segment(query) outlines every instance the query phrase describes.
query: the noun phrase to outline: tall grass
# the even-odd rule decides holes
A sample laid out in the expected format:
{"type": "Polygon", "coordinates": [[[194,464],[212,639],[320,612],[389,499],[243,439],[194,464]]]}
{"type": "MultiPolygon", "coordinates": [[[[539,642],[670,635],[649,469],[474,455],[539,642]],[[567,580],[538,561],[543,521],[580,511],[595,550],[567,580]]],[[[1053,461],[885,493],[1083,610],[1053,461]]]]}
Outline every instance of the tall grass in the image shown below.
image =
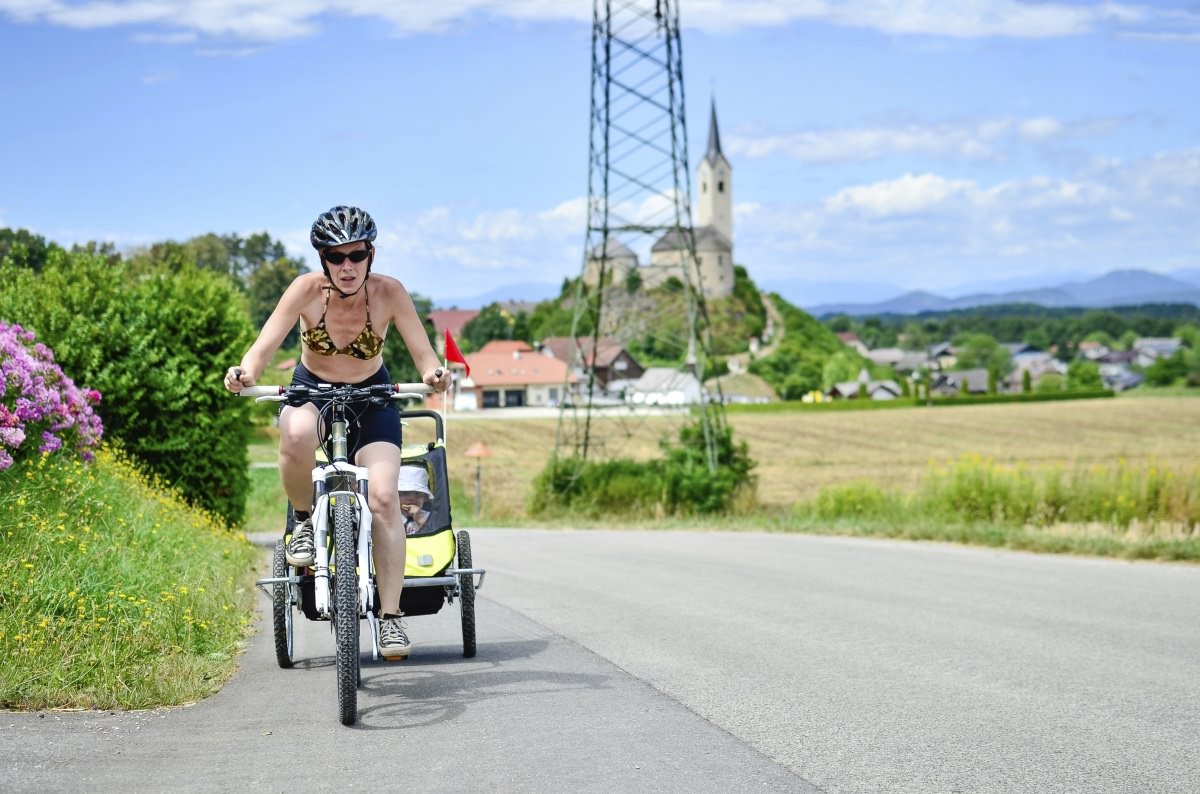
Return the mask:
{"type": "Polygon", "coordinates": [[[192,702],[213,692],[235,669],[234,657],[247,633],[253,598],[250,577],[257,556],[255,549],[214,515],[192,509],[159,482],[149,480],[121,456],[104,447],[90,466],[55,456],[39,456],[0,473],[0,512],[6,519],[0,541],[0,707],[137,708],[192,702]]]}
{"type": "Polygon", "coordinates": [[[881,530],[885,526],[925,527],[927,536],[978,543],[984,535],[996,536],[982,542],[1012,545],[1013,529],[1049,540],[1020,547],[1137,556],[1164,556],[1176,559],[1200,559],[1200,466],[1181,473],[1149,461],[1135,464],[1119,458],[1112,463],[1070,468],[1059,465],[1004,465],[974,454],[946,463],[931,463],[914,492],[885,489],[868,480],[823,488],[814,500],[796,505],[793,516],[802,523],[831,522],[836,526],[854,521],[867,527],[868,534],[898,534],[907,537],[912,533],[881,530]],[[1080,540],[1075,548],[1060,548],[1070,535],[1080,540]],[[973,537],[950,537],[964,532],[973,537]]]}

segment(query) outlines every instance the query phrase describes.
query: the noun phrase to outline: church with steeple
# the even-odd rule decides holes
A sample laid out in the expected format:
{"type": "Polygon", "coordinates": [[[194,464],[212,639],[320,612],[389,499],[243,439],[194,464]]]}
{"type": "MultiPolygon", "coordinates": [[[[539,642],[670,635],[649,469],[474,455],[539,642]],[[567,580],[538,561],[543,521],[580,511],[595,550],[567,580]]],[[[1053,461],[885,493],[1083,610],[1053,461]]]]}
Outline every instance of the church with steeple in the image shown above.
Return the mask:
{"type": "MultiPolygon", "coordinates": [[[[712,104],[706,154],[698,166],[693,216],[696,259],[693,265],[693,283],[698,283],[707,298],[717,298],[732,295],[734,284],[732,218],[732,167],[722,152],[714,100],[712,104]]],[[[641,265],[635,253],[618,240],[610,239],[608,243],[607,268],[616,283],[636,268],[646,289],[659,286],[673,276],[683,280],[686,259],[686,249],[678,233],[672,231],[665,234],[652,244],[649,264],[641,265]]],[[[593,285],[598,275],[601,253],[598,247],[593,251],[584,274],[585,282],[593,285]]]]}

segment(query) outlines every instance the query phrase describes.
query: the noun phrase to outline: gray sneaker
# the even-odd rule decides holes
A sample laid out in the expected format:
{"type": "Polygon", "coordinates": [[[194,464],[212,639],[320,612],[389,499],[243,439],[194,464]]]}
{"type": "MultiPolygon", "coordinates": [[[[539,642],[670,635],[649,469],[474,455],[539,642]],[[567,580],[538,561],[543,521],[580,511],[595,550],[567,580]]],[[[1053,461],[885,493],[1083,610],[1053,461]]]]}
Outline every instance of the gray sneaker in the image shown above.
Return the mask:
{"type": "Polygon", "coordinates": [[[406,633],[400,615],[381,619],[379,623],[379,635],[380,653],[386,660],[403,660],[408,658],[411,650],[411,643],[406,633]]]}
{"type": "Polygon", "coordinates": [[[311,567],[315,561],[314,529],[311,517],[298,524],[294,528],[291,540],[287,547],[285,556],[288,563],[297,567],[311,567]]]}

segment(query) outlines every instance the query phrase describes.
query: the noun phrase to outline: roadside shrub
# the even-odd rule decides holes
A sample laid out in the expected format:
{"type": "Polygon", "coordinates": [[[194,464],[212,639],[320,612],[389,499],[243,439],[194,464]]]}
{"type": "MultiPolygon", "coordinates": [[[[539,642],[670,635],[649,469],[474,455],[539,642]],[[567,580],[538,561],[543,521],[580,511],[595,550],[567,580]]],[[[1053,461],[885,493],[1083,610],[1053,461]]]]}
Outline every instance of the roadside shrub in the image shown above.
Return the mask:
{"type": "Polygon", "coordinates": [[[749,454],[746,442],[734,443],[731,430],[727,425],[710,428],[711,439],[706,437],[702,423],[698,421],[680,427],[678,443],[663,443],[662,447],[666,458],[663,476],[667,484],[667,512],[678,514],[726,512],[740,493],[753,492],[756,482],[751,472],[755,465],[749,454]],[[709,467],[709,442],[715,462],[715,470],[709,467]]]}
{"type": "Polygon", "coordinates": [[[247,423],[250,401],[232,399],[223,388],[220,377],[230,362],[237,362],[252,338],[245,299],[227,276],[184,265],[174,272],[161,269],[134,276],[123,263],[85,252],[68,252],[52,250],[41,273],[8,264],[0,265],[0,278],[7,286],[0,294],[0,318],[21,323],[54,348],[59,363],[76,378],[100,391],[107,398],[97,409],[109,437],[117,440],[138,463],[176,487],[189,502],[214,511],[232,523],[241,522],[248,486],[247,423]]]}
{"type": "Polygon", "coordinates": [[[821,490],[816,499],[801,511],[820,519],[857,518],[884,518],[898,513],[903,501],[899,494],[887,491],[871,481],[861,480],[821,490]]]}
{"type": "Polygon", "coordinates": [[[708,466],[708,448],[703,429],[698,422],[681,427],[677,443],[663,442],[664,459],[651,463],[626,459],[587,461],[574,457],[552,458],[535,481],[529,512],[534,515],[564,511],[580,512],[588,516],[611,515],[684,515],[728,512],[736,503],[743,504],[752,497],[756,479],[751,473],[754,466],[745,443],[734,444],[729,428],[716,429],[712,438],[717,465],[714,472],[708,466]]]}
{"type": "Polygon", "coordinates": [[[17,325],[0,322],[0,470],[8,469],[17,461],[34,453],[49,454],[61,450],[77,452],[85,461],[93,460],[92,450],[99,442],[104,428],[91,407],[100,401],[100,393],[94,390],[80,390],[55,362],[53,352],[45,345],[37,342],[34,334],[17,325]]]}

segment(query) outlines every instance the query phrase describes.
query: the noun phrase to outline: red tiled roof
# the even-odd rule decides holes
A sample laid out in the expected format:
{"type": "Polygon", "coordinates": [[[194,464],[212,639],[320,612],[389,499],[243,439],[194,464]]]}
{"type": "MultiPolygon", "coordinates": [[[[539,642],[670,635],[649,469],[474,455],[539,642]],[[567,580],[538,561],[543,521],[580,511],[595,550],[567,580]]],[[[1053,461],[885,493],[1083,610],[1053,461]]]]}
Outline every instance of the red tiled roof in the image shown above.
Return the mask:
{"type": "MultiPolygon", "coordinates": [[[[585,359],[584,366],[608,367],[625,349],[623,345],[613,337],[601,337],[597,346],[598,352],[594,364],[590,353],[593,342],[593,337],[577,337],[575,341],[574,350],[582,354],[585,359]]],[[[556,358],[564,361],[568,360],[572,351],[572,337],[547,337],[543,342],[544,347],[556,358]]]]}
{"type": "MultiPolygon", "coordinates": [[[[520,352],[518,356],[511,352],[481,352],[465,355],[471,370],[471,378],[477,387],[540,385],[562,384],[567,374],[565,363],[533,351],[520,352]]],[[[569,382],[576,382],[576,377],[570,376],[569,382]]]]}
{"type": "Polygon", "coordinates": [[[514,352],[520,352],[533,351],[533,347],[524,341],[516,340],[494,340],[486,343],[481,349],[479,353],[500,353],[511,354],[514,352]]]}

